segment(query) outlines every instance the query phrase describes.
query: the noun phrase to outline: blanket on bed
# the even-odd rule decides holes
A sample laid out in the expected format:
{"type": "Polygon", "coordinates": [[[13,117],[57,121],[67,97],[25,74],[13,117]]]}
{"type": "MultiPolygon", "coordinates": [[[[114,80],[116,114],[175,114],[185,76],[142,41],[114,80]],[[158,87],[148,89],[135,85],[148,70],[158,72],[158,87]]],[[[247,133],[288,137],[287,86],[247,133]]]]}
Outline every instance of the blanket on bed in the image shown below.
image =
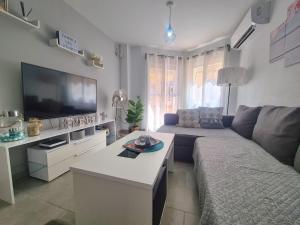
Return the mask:
{"type": "Polygon", "coordinates": [[[196,140],[193,156],[195,164],[195,172],[198,185],[201,209],[201,214],[200,225],[232,225],[236,224],[243,225],[291,225],[300,224],[300,174],[295,171],[292,167],[282,164],[265,151],[258,145],[252,141],[241,138],[204,137],[196,140]]]}

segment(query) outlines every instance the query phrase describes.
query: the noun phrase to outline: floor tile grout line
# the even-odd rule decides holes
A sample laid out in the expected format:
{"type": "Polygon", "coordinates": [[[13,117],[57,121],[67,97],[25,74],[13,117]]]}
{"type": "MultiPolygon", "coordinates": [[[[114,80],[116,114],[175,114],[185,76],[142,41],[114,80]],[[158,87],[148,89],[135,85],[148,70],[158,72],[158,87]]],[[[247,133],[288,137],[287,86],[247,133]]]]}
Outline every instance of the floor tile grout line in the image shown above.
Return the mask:
{"type": "Polygon", "coordinates": [[[73,213],[75,212],[69,209],[67,209],[63,207],[51,202],[47,200],[44,200],[45,203],[49,203],[48,204],[56,207],[69,212],[72,213],[73,213]]]}
{"type": "Polygon", "coordinates": [[[46,200],[40,197],[32,195],[31,193],[26,193],[27,195],[35,199],[48,204],[56,207],[67,211],[73,213],[75,212],[69,209],[67,209],[61,206],[51,202],[48,200],[46,200]]]}
{"type": "Polygon", "coordinates": [[[165,206],[168,208],[172,209],[185,213],[192,214],[192,215],[200,217],[199,215],[193,212],[187,211],[180,209],[170,206],[165,206]]]}

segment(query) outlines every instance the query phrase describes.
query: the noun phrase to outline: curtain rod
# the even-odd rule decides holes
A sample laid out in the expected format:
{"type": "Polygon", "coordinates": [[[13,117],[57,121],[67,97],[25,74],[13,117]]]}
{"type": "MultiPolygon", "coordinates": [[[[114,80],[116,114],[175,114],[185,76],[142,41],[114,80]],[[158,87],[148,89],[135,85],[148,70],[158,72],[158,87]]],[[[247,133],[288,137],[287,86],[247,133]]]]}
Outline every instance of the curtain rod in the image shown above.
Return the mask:
{"type": "MultiPolygon", "coordinates": [[[[217,48],[202,52],[201,54],[198,54],[191,56],[191,58],[195,58],[199,56],[200,55],[200,56],[209,54],[216,50],[219,50],[225,48],[225,46],[220,46],[222,47],[217,47],[217,48]]],[[[189,59],[189,57],[186,58],[189,59]]]]}
{"type": "MultiPolygon", "coordinates": [[[[177,57],[177,56],[173,56],[167,55],[159,54],[156,56],[162,57],[166,57],[173,58],[177,57]]],[[[156,54],[153,53],[146,53],[145,55],[145,59],[147,59],[147,55],[151,55],[152,56],[156,54]]],[[[177,58],[182,59],[182,56],[178,56],[179,57],[177,58]]]]}

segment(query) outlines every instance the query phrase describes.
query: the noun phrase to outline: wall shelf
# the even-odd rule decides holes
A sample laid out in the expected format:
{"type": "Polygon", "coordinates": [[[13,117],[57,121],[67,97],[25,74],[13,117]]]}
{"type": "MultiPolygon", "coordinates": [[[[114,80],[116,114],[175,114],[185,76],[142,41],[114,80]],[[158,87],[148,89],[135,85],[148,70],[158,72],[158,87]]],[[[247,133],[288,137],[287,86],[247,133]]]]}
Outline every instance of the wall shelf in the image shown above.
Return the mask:
{"type": "Polygon", "coordinates": [[[59,46],[58,39],[56,38],[54,39],[50,39],[49,41],[49,45],[53,47],[57,47],[73,55],[77,56],[84,57],[85,53],[84,55],[84,50],[81,50],[77,52],[71,50],[60,45],[59,46]]]}
{"type": "Polygon", "coordinates": [[[19,22],[21,24],[31,28],[38,29],[40,28],[40,21],[38,20],[27,21],[17,16],[10,13],[3,9],[0,9],[0,15],[2,15],[10,19],[14,19],[12,20],[19,22]]]}
{"type": "Polygon", "coordinates": [[[99,64],[94,61],[96,60],[90,59],[86,61],[88,62],[87,63],[88,65],[98,69],[104,69],[104,67],[103,63],[99,64]]]}

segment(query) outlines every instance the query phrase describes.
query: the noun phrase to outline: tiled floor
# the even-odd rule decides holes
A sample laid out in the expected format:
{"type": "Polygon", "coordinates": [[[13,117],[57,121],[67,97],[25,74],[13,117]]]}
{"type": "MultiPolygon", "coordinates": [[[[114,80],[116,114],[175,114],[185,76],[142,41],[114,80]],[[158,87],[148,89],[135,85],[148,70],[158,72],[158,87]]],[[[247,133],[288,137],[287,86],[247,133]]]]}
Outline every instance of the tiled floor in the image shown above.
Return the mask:
{"type": "MultiPolygon", "coordinates": [[[[16,204],[14,205],[10,205],[0,201],[0,225],[43,225],[52,219],[58,218],[69,223],[71,225],[75,224],[73,208],[73,195],[72,173],[67,173],[62,176],[49,183],[34,179],[29,179],[15,186],[16,204]]],[[[193,168],[192,164],[179,163],[175,162],[175,172],[170,174],[169,173],[168,192],[168,196],[163,218],[162,219],[161,225],[198,225],[199,219],[199,213],[198,196],[195,182],[193,174],[193,168]]]]}

